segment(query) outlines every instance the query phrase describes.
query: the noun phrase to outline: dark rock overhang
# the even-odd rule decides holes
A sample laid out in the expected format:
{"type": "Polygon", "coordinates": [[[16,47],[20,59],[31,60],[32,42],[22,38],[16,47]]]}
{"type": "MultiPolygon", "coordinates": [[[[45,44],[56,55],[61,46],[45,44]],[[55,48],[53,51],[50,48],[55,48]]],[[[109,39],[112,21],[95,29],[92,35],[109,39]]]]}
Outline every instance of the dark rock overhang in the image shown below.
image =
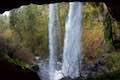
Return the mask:
{"type": "Polygon", "coordinates": [[[107,5],[108,9],[112,16],[114,18],[118,21],[120,21],[120,2],[108,2],[110,3],[106,2],[105,4],[107,5]]]}
{"type": "Polygon", "coordinates": [[[107,6],[109,10],[113,17],[114,18],[119,21],[120,21],[120,3],[119,5],[120,2],[116,1],[113,2],[113,0],[5,0],[3,1],[4,0],[0,1],[0,13],[2,13],[6,11],[8,11],[14,8],[17,8],[23,5],[29,5],[30,3],[42,5],[41,4],[58,3],[61,2],[71,2],[75,1],[86,2],[105,2],[105,3],[107,6]]]}

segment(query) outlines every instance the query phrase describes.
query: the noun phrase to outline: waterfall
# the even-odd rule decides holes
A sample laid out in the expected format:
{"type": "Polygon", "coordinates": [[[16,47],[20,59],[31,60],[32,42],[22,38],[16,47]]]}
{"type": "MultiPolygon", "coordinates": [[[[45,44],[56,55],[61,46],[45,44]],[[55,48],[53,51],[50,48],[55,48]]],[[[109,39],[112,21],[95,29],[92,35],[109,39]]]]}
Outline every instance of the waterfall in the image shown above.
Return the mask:
{"type": "Polygon", "coordinates": [[[80,71],[81,57],[82,59],[81,54],[81,41],[80,43],[81,38],[81,34],[82,18],[82,3],[80,2],[70,2],[69,5],[69,10],[66,24],[65,25],[65,31],[66,29],[65,33],[64,46],[63,55],[63,59],[62,72],[64,75],[65,76],[71,77],[72,78],[79,77],[80,75],[80,71]]]}
{"type": "Polygon", "coordinates": [[[59,41],[58,36],[59,35],[58,22],[57,6],[57,4],[49,4],[49,19],[48,30],[49,36],[48,34],[49,38],[49,55],[50,53],[49,58],[49,74],[50,80],[54,80],[54,77],[57,65],[57,55],[59,52],[59,43],[58,45],[59,41]]]}

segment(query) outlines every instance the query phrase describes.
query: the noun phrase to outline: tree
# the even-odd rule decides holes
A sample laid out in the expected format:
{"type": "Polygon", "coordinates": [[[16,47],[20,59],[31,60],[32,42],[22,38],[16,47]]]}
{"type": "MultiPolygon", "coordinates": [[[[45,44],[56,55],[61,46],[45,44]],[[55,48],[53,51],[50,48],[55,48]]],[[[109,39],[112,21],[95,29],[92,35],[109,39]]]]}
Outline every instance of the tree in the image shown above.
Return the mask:
{"type": "Polygon", "coordinates": [[[11,30],[14,35],[12,43],[17,43],[17,45],[21,48],[23,48],[36,54],[37,55],[39,55],[39,53],[43,55],[47,55],[43,53],[48,53],[48,43],[47,45],[48,41],[47,35],[48,33],[47,31],[48,27],[47,29],[48,24],[47,26],[48,21],[47,18],[48,20],[47,15],[48,17],[47,9],[47,5],[36,5],[32,4],[27,6],[22,6],[21,8],[13,10],[10,13],[10,26],[11,30]]]}
{"type": "Polygon", "coordinates": [[[112,25],[112,21],[113,23],[112,18],[105,5],[104,6],[104,18],[103,22],[104,28],[104,37],[107,44],[109,46],[109,50],[107,51],[110,51],[113,47],[113,38],[112,25]]]}

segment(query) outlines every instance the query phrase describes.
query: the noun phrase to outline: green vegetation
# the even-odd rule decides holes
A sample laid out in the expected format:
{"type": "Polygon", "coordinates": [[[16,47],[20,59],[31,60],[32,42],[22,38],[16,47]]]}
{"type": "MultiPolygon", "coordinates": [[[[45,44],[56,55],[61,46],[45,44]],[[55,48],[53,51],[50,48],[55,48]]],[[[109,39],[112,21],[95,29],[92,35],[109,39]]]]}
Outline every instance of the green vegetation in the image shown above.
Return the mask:
{"type": "Polygon", "coordinates": [[[27,64],[22,61],[21,61],[17,59],[12,59],[8,60],[9,62],[19,66],[21,66],[22,70],[25,70],[26,68],[31,69],[32,65],[27,64]]]}
{"type": "Polygon", "coordinates": [[[10,14],[10,27],[14,36],[13,37],[15,41],[14,41],[15,43],[17,39],[17,44],[20,48],[24,48],[31,52],[36,54],[40,52],[38,51],[41,50],[41,54],[43,49],[45,51],[42,53],[47,53],[47,24],[45,23],[49,22],[47,20],[47,13],[43,12],[46,10],[47,10],[47,5],[41,6],[41,7],[37,5],[32,5],[32,4],[28,6],[24,6],[21,8],[16,10],[12,10],[10,14]],[[42,8],[44,8],[44,11],[39,10],[42,8]]]}
{"type": "Polygon", "coordinates": [[[119,70],[120,68],[120,56],[119,51],[112,51],[114,52],[110,53],[107,59],[107,65],[109,69],[109,70],[114,71],[119,70]]]}
{"type": "MultiPolygon", "coordinates": [[[[94,61],[103,55],[109,54],[107,55],[106,62],[107,60],[106,66],[110,69],[111,73],[105,73],[105,75],[97,76],[93,78],[83,79],[86,80],[119,80],[120,78],[120,71],[119,73],[120,67],[120,51],[116,51],[115,47],[114,46],[120,43],[119,41],[115,45],[115,39],[120,40],[120,26],[119,22],[118,22],[112,18],[110,14],[105,8],[103,3],[84,3],[83,12],[83,24],[82,31],[83,29],[82,39],[83,51],[84,59],[84,63],[88,63],[90,61],[94,61]],[[114,32],[114,36],[113,34],[114,32]],[[117,38],[116,36],[117,34],[117,38]]],[[[44,58],[48,57],[48,6],[47,4],[43,5],[39,5],[31,4],[27,6],[21,6],[20,8],[11,10],[9,16],[4,15],[0,15],[0,36],[1,38],[4,37],[5,42],[11,43],[13,45],[17,46],[18,49],[22,49],[26,51],[30,52],[37,56],[39,56],[43,59],[46,59],[44,58]]],[[[60,29],[61,33],[58,37],[60,37],[61,42],[60,43],[61,51],[63,47],[63,46],[65,27],[65,23],[68,10],[68,3],[58,3],[59,31],[60,29]]],[[[26,68],[31,68],[31,65],[29,65],[25,63],[20,60],[16,59],[13,58],[13,59],[10,58],[9,62],[21,66],[23,70],[26,68]]],[[[0,51],[1,57],[7,52],[0,47],[0,51]]],[[[10,57],[6,55],[5,57],[9,58],[10,57]]],[[[0,42],[2,42],[2,39],[0,39],[0,42]]]]}

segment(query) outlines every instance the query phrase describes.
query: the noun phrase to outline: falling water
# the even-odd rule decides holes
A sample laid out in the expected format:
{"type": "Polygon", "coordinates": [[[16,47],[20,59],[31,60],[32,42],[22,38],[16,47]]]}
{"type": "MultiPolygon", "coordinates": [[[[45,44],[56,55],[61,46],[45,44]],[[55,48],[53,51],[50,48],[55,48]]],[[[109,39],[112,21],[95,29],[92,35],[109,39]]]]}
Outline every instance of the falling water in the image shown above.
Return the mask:
{"type": "Polygon", "coordinates": [[[68,76],[72,78],[79,77],[80,73],[80,69],[81,57],[81,41],[80,43],[81,37],[81,32],[82,16],[82,3],[80,2],[70,2],[69,4],[70,8],[69,6],[69,11],[67,21],[65,26],[66,30],[64,42],[63,58],[63,62],[62,71],[64,75],[64,76],[68,76]]]}
{"type": "Polygon", "coordinates": [[[49,55],[50,53],[49,58],[49,72],[50,80],[54,80],[55,70],[56,72],[57,58],[57,54],[59,50],[58,51],[58,46],[60,45],[57,45],[59,40],[58,39],[57,35],[58,37],[58,31],[59,33],[58,28],[58,23],[57,8],[57,4],[49,4],[49,23],[48,28],[49,32],[48,30],[49,34],[49,55]]]}

